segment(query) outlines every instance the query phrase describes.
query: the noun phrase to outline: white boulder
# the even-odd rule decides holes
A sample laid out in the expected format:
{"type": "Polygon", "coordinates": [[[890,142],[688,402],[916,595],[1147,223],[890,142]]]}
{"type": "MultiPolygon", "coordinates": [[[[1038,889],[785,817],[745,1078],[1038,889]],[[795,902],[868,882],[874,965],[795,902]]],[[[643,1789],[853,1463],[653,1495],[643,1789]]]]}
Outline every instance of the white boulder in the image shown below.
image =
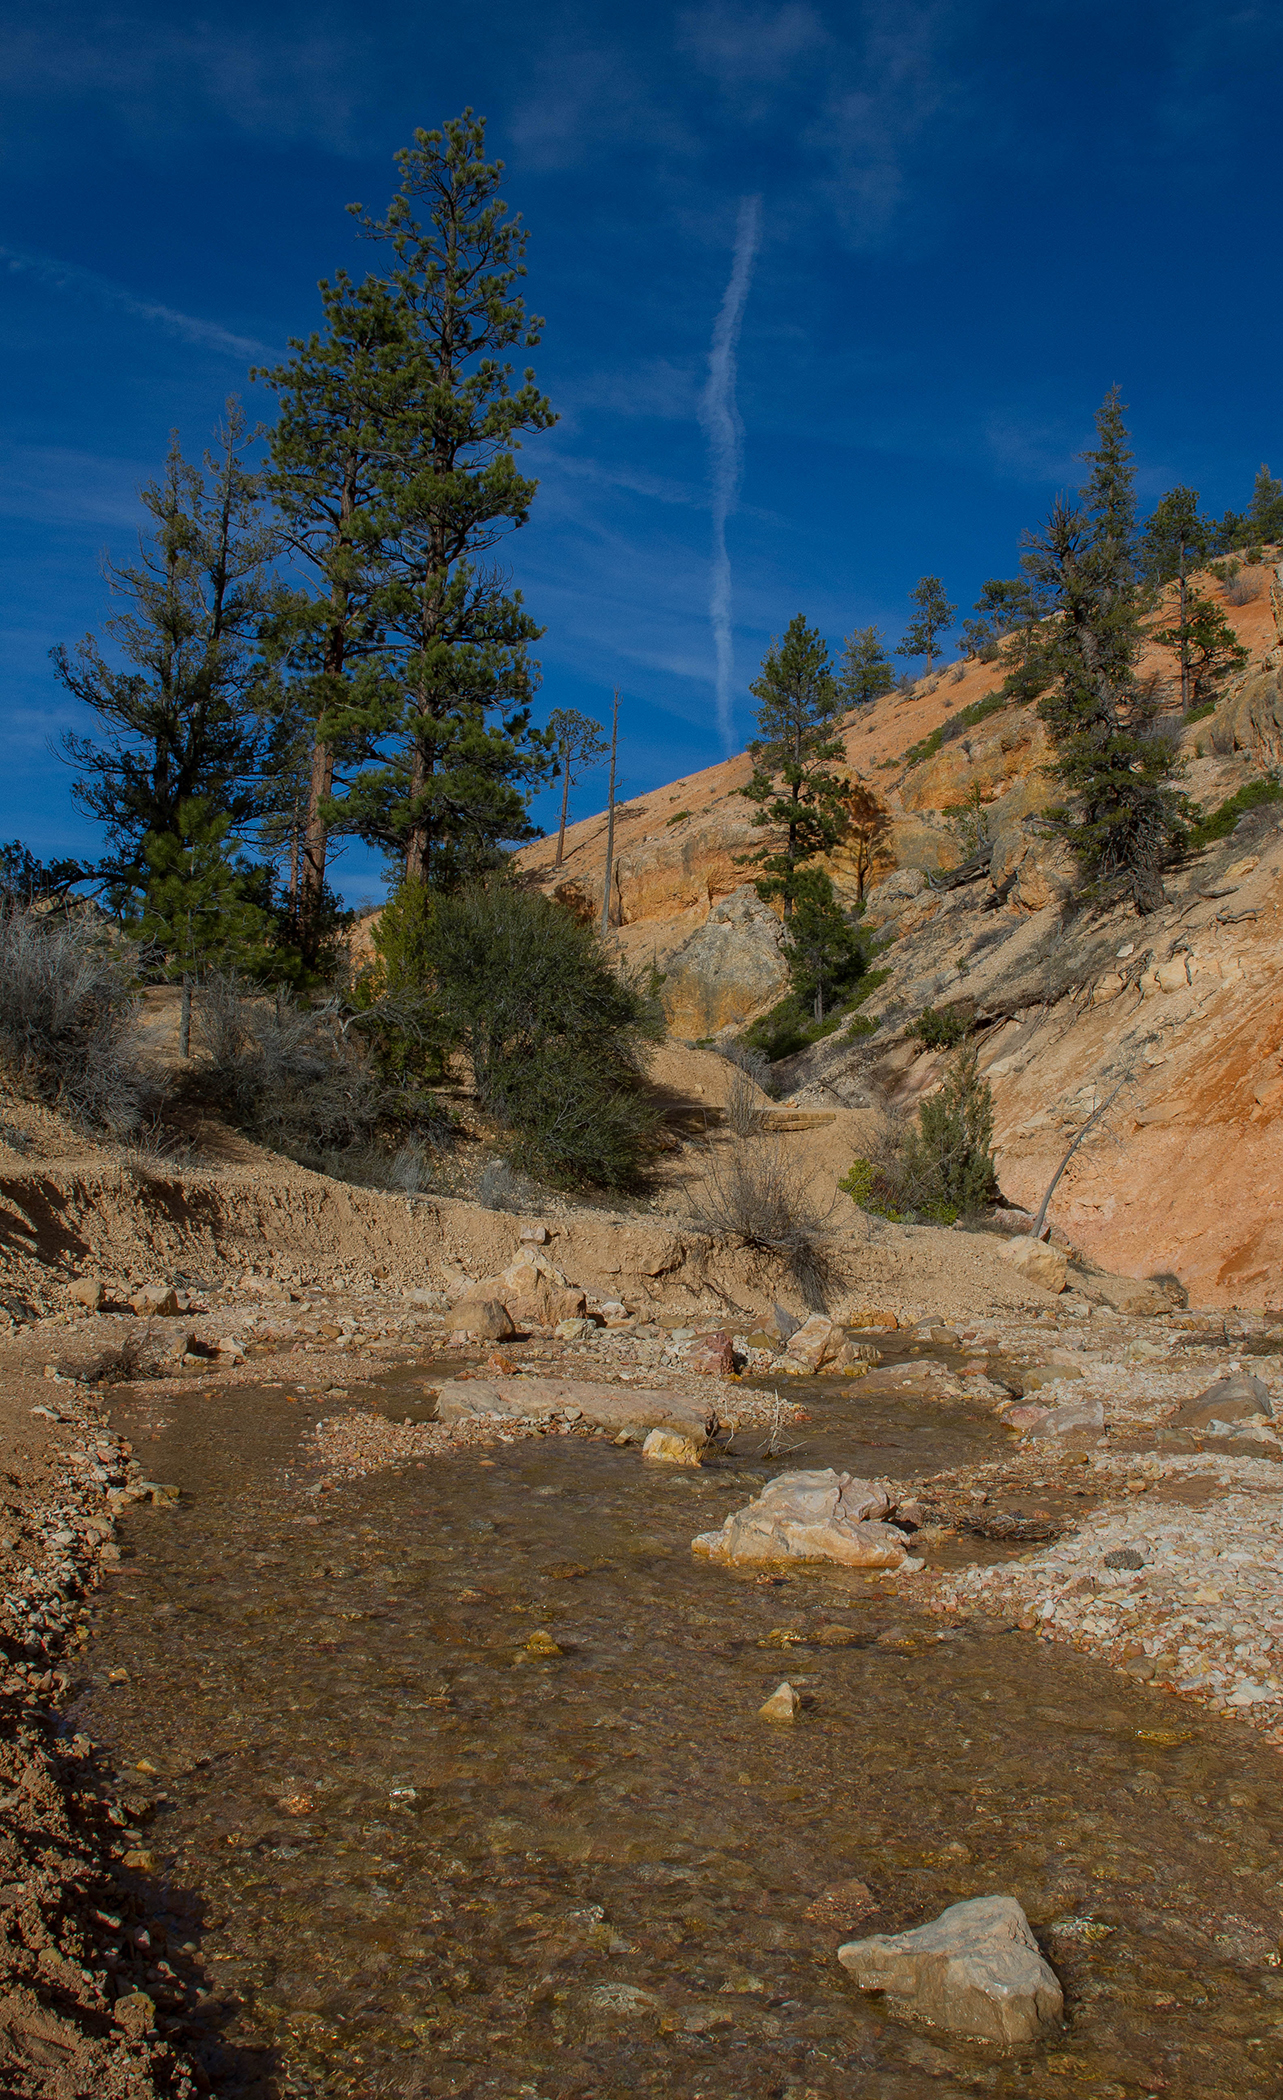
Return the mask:
{"type": "Polygon", "coordinates": [[[893,1508],[886,1491],[872,1483],[827,1470],[784,1474],[771,1481],[757,1500],[727,1518],[720,1531],[699,1535],[691,1544],[696,1555],[729,1564],[791,1560],[830,1561],[855,1567],[896,1569],[905,1566],[908,1557],[906,1535],[883,1520],[893,1508]]]}
{"type": "Polygon", "coordinates": [[[841,1946],[837,1956],[863,1989],[880,1991],[933,2024],[970,2036],[1009,2044],[1031,2040],[1060,2019],[1064,2005],[1059,1981],[1041,1953],[1021,1906],[1012,1897],[992,1896],[957,1903],[923,1926],[895,1935],[877,1935],[841,1946]]]}

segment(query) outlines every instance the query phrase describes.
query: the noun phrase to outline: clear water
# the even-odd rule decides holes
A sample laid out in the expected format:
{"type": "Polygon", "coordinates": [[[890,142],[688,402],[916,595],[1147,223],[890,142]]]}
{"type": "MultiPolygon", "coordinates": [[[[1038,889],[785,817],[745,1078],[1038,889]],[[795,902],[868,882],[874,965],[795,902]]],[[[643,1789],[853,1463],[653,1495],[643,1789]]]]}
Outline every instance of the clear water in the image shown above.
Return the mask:
{"type": "MultiPolygon", "coordinates": [[[[605,2100],[655,2092],[682,2100],[902,2100],[970,2093],[1104,2100],[1104,2096],[1274,2094],[1283,2088],[1279,1762],[1244,1731],[1208,1727],[1147,1688],[1016,1632],[944,1630],[874,1578],[816,1572],[768,1583],[692,1561],[688,1541],[748,1497],[776,1461],[695,1474],[643,1467],[635,1450],[555,1436],[379,1474],[320,1498],[300,1437],[316,1409],[248,1389],[120,1402],[113,1412],[151,1474],[183,1485],[180,1509],[130,1513],[130,1557],[101,1592],[73,1715],[151,1795],[149,1888],[167,1920],[168,1958],[189,1994],[183,2018],[219,2092],[465,2095],[605,2100]],[[857,1991],[834,1958],[850,1927],[805,1915],[825,1890],[857,1877],[877,1903],[858,1931],[903,1929],[968,1895],[1008,1891],[1022,1901],[1066,1987],[1063,2032],[1016,2056],[909,2025],[857,1991]],[[756,1709],[786,1674],[808,1702],[793,1728],[761,1722],[756,1709]],[[828,1624],[855,1631],[845,1647],[794,1642],[828,1624]],[[542,1658],[526,1645],[542,1629],[563,1652],[542,1658]]],[[[862,1408],[857,1385],[795,1390],[813,1410],[792,1463],[912,1476],[1001,1448],[1001,1432],[966,1410],[916,1401],[862,1408]]]]}

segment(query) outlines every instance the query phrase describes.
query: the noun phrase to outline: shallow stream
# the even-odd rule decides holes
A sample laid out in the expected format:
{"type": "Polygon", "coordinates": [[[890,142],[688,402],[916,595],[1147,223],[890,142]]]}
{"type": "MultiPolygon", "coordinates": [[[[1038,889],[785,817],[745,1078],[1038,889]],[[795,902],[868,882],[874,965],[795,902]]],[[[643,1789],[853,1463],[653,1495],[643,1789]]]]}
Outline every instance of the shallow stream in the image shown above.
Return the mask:
{"type": "MultiPolygon", "coordinates": [[[[699,1474],[643,1466],[635,1449],[553,1435],[384,1472],[320,1497],[302,1438],[317,1408],[259,1388],[119,1399],[112,1414],[151,1475],[183,1486],[178,1509],[132,1511],[122,1529],[132,1553],[99,1595],[71,1721],[109,1747],[149,1819],[150,1880],[201,2052],[217,2091],[604,2100],[654,2092],[688,2100],[904,2100],[969,2093],[1104,2100],[1106,2096],[1276,2094],[1283,2085],[1279,1760],[1242,1730],[1214,1727],[1103,1667],[998,1626],[946,1629],[872,1578],[832,1571],[756,1581],[693,1561],[688,1545],[784,1465],[839,1463],[904,1479],[999,1453],[1003,1432],[968,1410],[910,1398],[875,1411],[837,1380],[797,1391],[814,1415],[785,1459],[745,1458],[699,1474]],[[1064,2031],[1016,2057],[908,2025],[856,1991],[834,1957],[844,1938],[916,1924],[962,1897],[999,1891],[1021,1900],[1067,1990],[1064,2031]],[[786,1675],[807,1702],[792,1728],[761,1722],[757,1707],[786,1675]]],[[[383,1404],[406,1412],[395,1377],[383,1404]]]]}

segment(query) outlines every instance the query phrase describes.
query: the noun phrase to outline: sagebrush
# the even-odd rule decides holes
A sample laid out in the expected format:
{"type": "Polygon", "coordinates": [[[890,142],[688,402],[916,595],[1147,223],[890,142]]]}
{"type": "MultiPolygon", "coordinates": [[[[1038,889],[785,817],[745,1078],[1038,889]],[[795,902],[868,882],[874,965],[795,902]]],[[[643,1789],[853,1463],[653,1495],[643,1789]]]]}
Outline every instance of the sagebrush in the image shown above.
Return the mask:
{"type": "Polygon", "coordinates": [[[707,1148],[702,1184],[692,1205],[696,1227],[712,1236],[732,1238],[743,1245],[778,1258],[796,1283],[808,1307],[825,1308],[838,1277],[828,1218],[816,1204],[806,1172],[790,1158],[778,1140],[761,1135],[707,1148]]]}
{"type": "Polygon", "coordinates": [[[11,907],[0,916],[0,1052],[17,1086],[82,1121],[123,1137],[139,1128],[157,1091],[141,1060],[133,949],[111,938],[104,924],[87,908],[66,917],[43,908],[11,907]]]}

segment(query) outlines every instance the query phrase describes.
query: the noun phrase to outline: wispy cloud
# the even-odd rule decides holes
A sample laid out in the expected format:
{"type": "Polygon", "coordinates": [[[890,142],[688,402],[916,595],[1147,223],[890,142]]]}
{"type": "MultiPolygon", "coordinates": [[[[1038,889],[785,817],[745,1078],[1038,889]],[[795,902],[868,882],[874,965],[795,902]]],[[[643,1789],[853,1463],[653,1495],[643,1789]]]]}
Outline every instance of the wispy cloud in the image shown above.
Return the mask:
{"type": "Polygon", "coordinates": [[[709,608],[715,648],[715,681],[718,727],[728,753],[734,748],[733,696],[732,577],[725,530],[737,497],[742,467],[743,428],[735,397],[737,347],[760,237],[761,198],[749,195],[740,203],[732,270],[714,330],[708,359],[709,375],[699,411],[709,445],[713,529],[709,608]]]}
{"type": "Polygon", "coordinates": [[[43,18],[37,13],[6,21],[0,87],[10,102],[9,137],[25,135],[32,108],[74,105],[99,109],[147,149],[169,144],[176,135],[211,128],[277,141],[315,140],[338,154],[362,151],[380,69],[371,42],[347,23],[327,24],[314,9],[276,10],[275,18],[240,32],[226,19],[194,17],[166,24],[155,11],[107,16],[75,6],[43,18]]]}
{"type": "Polygon", "coordinates": [[[15,276],[24,276],[74,300],[126,313],[196,346],[243,360],[273,354],[270,346],[227,330],[220,325],[176,310],[164,304],[139,297],[125,287],[80,266],[50,257],[30,254],[0,245],[0,268],[15,276]]]}

